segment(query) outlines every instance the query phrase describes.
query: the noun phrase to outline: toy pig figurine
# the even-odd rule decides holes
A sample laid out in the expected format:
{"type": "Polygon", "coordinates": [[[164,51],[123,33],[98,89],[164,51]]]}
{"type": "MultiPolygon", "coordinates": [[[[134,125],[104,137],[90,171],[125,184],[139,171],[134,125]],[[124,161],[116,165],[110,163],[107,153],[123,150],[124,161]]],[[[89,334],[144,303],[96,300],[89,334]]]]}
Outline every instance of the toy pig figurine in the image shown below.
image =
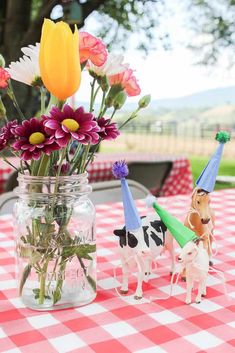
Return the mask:
{"type": "Polygon", "coordinates": [[[198,289],[198,293],[196,299],[196,303],[201,303],[201,297],[206,295],[206,281],[209,269],[209,256],[206,249],[203,246],[203,242],[199,240],[198,246],[194,241],[190,241],[183,247],[180,254],[178,258],[182,265],[182,269],[185,269],[187,289],[186,304],[191,304],[191,292],[193,287],[194,281],[199,281],[198,289]]]}

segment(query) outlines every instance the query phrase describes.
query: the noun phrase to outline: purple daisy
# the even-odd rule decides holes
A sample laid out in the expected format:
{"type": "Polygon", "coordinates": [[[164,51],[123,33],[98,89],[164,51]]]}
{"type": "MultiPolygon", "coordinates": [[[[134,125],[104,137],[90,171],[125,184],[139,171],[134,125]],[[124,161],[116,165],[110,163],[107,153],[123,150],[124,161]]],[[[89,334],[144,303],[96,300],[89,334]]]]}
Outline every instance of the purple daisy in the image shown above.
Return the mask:
{"type": "Polygon", "coordinates": [[[11,140],[15,138],[14,130],[18,125],[18,124],[17,120],[12,120],[14,121],[10,121],[4,126],[3,126],[0,132],[0,150],[3,150],[11,140]]]}
{"type": "Polygon", "coordinates": [[[83,106],[78,108],[79,109],[74,110],[66,103],[61,111],[58,107],[53,107],[50,112],[50,117],[44,116],[45,120],[44,123],[45,129],[47,133],[55,137],[56,141],[61,147],[65,147],[71,139],[76,140],[83,144],[97,144],[99,139],[99,134],[100,129],[97,123],[94,118],[93,114],[84,112],[83,106]]]}
{"type": "Polygon", "coordinates": [[[38,160],[42,153],[49,155],[54,151],[60,148],[56,142],[53,136],[48,135],[45,129],[43,124],[43,120],[39,120],[36,118],[32,118],[29,120],[25,120],[22,124],[17,126],[14,130],[15,135],[19,138],[11,145],[16,151],[21,152],[21,158],[26,161],[31,159],[38,160]]]}
{"type": "Polygon", "coordinates": [[[117,124],[113,122],[111,122],[111,119],[106,119],[103,117],[102,117],[98,119],[97,122],[100,128],[100,132],[99,133],[100,137],[104,140],[112,140],[118,138],[116,137],[120,135],[120,133],[117,127],[117,124]]]}

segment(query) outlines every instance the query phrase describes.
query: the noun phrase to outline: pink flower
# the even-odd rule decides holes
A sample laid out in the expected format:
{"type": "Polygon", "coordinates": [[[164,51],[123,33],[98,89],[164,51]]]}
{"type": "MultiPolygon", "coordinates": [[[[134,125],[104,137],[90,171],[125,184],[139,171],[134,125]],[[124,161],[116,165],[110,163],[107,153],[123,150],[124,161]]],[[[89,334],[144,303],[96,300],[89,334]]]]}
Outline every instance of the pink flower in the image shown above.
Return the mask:
{"type": "Polygon", "coordinates": [[[80,32],[79,35],[79,42],[80,62],[81,64],[85,62],[89,59],[93,64],[97,66],[101,66],[106,62],[107,56],[107,51],[105,46],[103,42],[98,38],[97,38],[86,32],[80,32]]]}
{"type": "Polygon", "coordinates": [[[83,144],[89,144],[87,143],[96,144],[99,139],[99,133],[100,129],[95,120],[93,114],[84,112],[83,107],[80,107],[74,111],[67,103],[62,110],[54,106],[50,112],[50,117],[44,116],[45,120],[44,123],[45,129],[47,133],[55,137],[56,140],[60,147],[65,147],[71,139],[76,140],[83,144]]]}
{"type": "Polygon", "coordinates": [[[11,140],[15,138],[14,130],[18,125],[18,124],[17,120],[12,120],[14,121],[10,121],[4,126],[3,126],[0,132],[0,150],[4,149],[11,140]]]}
{"type": "Polygon", "coordinates": [[[4,149],[6,147],[7,143],[7,141],[2,133],[0,133],[0,151],[4,149]]]}
{"type": "Polygon", "coordinates": [[[111,86],[118,84],[120,84],[128,96],[135,96],[140,94],[141,90],[137,82],[137,80],[135,76],[133,74],[133,70],[131,69],[127,69],[123,72],[115,75],[109,76],[109,81],[111,86]]]}
{"type": "Polygon", "coordinates": [[[43,124],[43,120],[39,120],[35,118],[31,118],[30,120],[25,120],[22,124],[17,126],[14,130],[15,135],[18,137],[18,140],[13,143],[12,146],[16,151],[21,152],[21,158],[26,161],[31,159],[38,160],[41,156],[42,153],[49,155],[54,151],[60,148],[53,137],[47,134],[43,124]]]}
{"type": "Polygon", "coordinates": [[[118,130],[116,123],[112,123],[110,119],[106,119],[103,117],[102,117],[98,119],[97,122],[100,128],[100,132],[99,133],[100,137],[104,140],[112,140],[118,138],[116,137],[120,135],[120,133],[118,130]]]}
{"type": "Polygon", "coordinates": [[[11,77],[10,75],[4,68],[0,67],[0,88],[2,89],[6,89],[8,86],[8,82],[7,82],[11,77]]]}

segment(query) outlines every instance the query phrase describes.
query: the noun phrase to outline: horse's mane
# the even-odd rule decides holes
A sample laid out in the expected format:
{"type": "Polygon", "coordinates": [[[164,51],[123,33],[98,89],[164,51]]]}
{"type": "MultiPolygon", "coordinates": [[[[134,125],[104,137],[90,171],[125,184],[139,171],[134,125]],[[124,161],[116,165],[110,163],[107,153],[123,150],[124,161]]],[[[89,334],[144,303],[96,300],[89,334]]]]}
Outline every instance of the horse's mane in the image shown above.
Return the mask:
{"type": "Polygon", "coordinates": [[[197,195],[200,196],[204,196],[208,194],[205,190],[201,189],[199,189],[195,188],[192,194],[192,198],[195,198],[193,197],[197,195]]]}

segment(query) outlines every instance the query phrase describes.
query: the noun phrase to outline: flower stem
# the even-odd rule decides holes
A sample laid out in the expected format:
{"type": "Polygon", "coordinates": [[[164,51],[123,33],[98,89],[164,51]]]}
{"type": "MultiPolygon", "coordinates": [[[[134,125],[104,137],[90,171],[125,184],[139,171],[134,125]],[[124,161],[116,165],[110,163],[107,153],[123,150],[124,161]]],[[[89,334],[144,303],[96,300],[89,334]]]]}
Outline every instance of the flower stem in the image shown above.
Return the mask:
{"type": "Polygon", "coordinates": [[[41,99],[41,114],[44,114],[45,112],[45,104],[46,92],[44,87],[42,86],[40,87],[41,99]]]}
{"type": "Polygon", "coordinates": [[[49,102],[45,111],[45,114],[48,114],[52,105],[56,105],[58,104],[58,100],[55,96],[51,95],[50,98],[49,102]]]}
{"type": "Polygon", "coordinates": [[[71,161],[71,166],[73,163],[73,167],[70,169],[69,174],[70,175],[72,175],[75,170],[77,169],[78,163],[80,158],[79,158],[81,150],[82,145],[79,145],[77,148],[71,161]]]}
{"type": "Polygon", "coordinates": [[[110,120],[110,122],[113,118],[117,110],[115,107],[111,115],[110,120]]]}
{"type": "Polygon", "coordinates": [[[81,173],[84,173],[86,169],[87,164],[86,162],[88,155],[90,147],[90,144],[88,144],[87,146],[86,144],[83,155],[83,160],[81,164],[81,173]]]}
{"type": "Polygon", "coordinates": [[[92,158],[97,151],[102,140],[101,138],[98,143],[96,145],[93,151],[88,158],[84,168],[85,171],[92,158]]]}
{"type": "Polygon", "coordinates": [[[10,162],[9,161],[4,155],[1,155],[1,156],[5,162],[18,172],[19,172],[19,169],[18,169],[10,162]]]}
{"type": "Polygon", "coordinates": [[[138,107],[130,116],[126,121],[122,124],[121,125],[119,128],[119,130],[121,129],[133,119],[137,116],[137,114],[141,108],[138,107]]]}
{"type": "Polygon", "coordinates": [[[16,99],[13,89],[11,82],[12,81],[9,81],[7,93],[11,100],[12,100],[13,104],[15,107],[19,115],[20,119],[21,122],[26,119],[25,118],[25,117],[20,108],[16,99]]]}
{"type": "MultiPolygon", "coordinates": [[[[103,114],[104,109],[104,106],[105,102],[106,92],[104,91],[103,93],[101,105],[100,110],[98,117],[98,120],[104,113],[103,114]]],[[[107,108],[106,109],[107,111],[107,108]]]]}
{"type": "Polygon", "coordinates": [[[92,84],[91,83],[91,88],[90,103],[90,107],[89,111],[91,112],[93,111],[94,99],[94,92],[96,79],[94,77],[92,84]]]}
{"type": "Polygon", "coordinates": [[[37,176],[45,176],[47,173],[49,166],[49,156],[45,154],[43,154],[40,160],[40,162],[39,167],[37,172],[37,176]]]}
{"type": "Polygon", "coordinates": [[[40,276],[40,290],[39,295],[38,304],[41,305],[44,303],[45,295],[45,289],[47,273],[47,269],[49,261],[49,258],[48,258],[45,263],[43,267],[42,272],[40,276]]]}

